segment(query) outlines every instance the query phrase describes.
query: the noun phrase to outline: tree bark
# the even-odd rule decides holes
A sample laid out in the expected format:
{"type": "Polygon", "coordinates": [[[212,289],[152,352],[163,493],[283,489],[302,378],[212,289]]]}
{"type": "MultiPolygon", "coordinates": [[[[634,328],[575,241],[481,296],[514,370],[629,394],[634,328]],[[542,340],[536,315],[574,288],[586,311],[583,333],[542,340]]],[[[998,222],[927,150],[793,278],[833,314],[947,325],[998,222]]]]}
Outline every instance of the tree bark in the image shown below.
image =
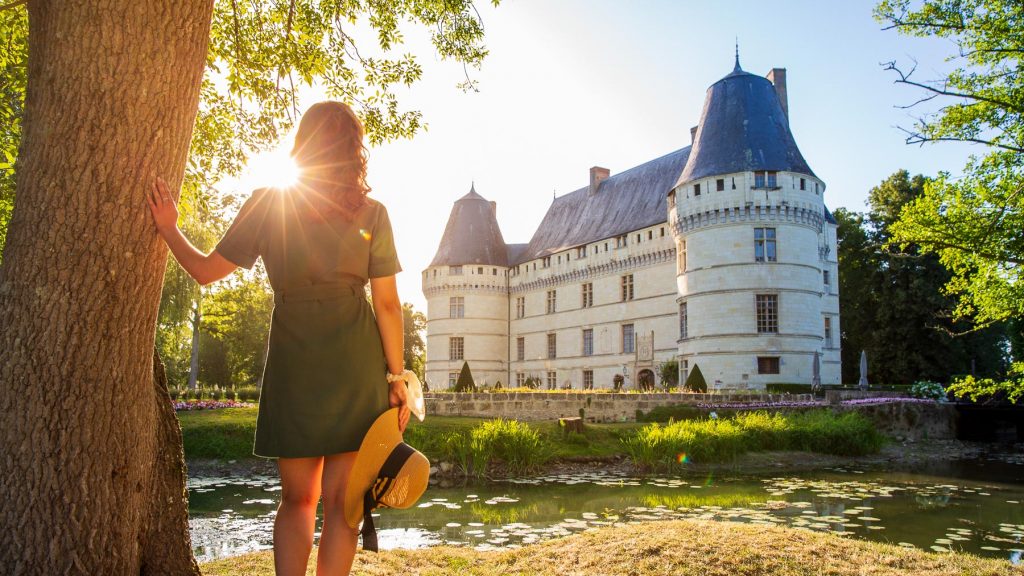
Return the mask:
{"type": "Polygon", "coordinates": [[[0,518],[0,574],[196,574],[186,530],[179,526],[186,502],[171,476],[182,472],[166,450],[170,432],[165,404],[158,419],[152,381],[155,322],[167,252],[153,227],[143,195],[157,175],[164,175],[176,190],[183,174],[209,39],[212,0],[34,0],[29,3],[29,69],[15,205],[0,274],[0,493],[6,495],[0,518]],[[164,558],[152,551],[155,544],[168,549],[164,558]]]}

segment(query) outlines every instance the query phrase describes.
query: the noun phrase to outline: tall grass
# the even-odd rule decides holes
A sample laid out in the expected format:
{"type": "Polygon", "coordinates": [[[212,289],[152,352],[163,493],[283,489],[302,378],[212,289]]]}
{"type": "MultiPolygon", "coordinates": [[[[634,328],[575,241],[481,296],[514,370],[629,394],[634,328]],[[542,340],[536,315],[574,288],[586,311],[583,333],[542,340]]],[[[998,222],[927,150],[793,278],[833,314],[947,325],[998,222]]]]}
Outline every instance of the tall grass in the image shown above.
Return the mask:
{"type": "Polygon", "coordinates": [[[682,459],[697,462],[721,462],[730,460],[749,451],[792,450],[816,452],[839,455],[860,455],[875,452],[883,445],[884,438],[867,418],[853,412],[837,415],[825,409],[794,414],[750,412],[723,419],[687,420],[665,424],[654,423],[643,427],[634,434],[623,439],[624,450],[636,464],[649,468],[664,469],[673,467],[682,459]]]}
{"type": "Polygon", "coordinates": [[[502,463],[510,473],[517,474],[535,470],[553,456],[553,448],[536,429],[527,424],[513,420],[497,419],[478,423],[472,429],[452,430],[434,430],[419,425],[406,429],[405,441],[431,458],[451,462],[466,474],[479,477],[485,474],[489,465],[496,462],[502,463]]]}

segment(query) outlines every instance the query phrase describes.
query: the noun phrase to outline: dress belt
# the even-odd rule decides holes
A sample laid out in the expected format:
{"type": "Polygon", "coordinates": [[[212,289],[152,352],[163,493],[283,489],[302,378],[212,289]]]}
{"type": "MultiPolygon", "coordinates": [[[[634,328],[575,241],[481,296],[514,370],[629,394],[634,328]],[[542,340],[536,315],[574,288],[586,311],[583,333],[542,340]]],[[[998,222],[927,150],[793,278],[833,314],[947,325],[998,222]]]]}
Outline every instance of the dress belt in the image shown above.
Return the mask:
{"type": "Polygon", "coordinates": [[[274,304],[281,304],[287,302],[333,300],[350,297],[365,297],[365,291],[363,286],[355,286],[351,284],[328,284],[324,283],[295,287],[284,290],[274,290],[274,304]]]}

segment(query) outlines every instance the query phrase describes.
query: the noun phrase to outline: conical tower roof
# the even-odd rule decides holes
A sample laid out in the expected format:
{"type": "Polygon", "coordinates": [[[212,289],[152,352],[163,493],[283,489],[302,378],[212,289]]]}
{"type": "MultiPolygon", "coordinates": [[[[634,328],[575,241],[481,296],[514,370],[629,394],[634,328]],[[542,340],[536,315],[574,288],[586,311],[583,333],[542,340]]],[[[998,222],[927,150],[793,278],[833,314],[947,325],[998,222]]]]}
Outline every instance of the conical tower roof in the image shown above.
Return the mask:
{"type": "Polygon", "coordinates": [[[494,205],[478,194],[473,186],[467,194],[455,202],[445,229],[440,245],[430,266],[483,264],[489,265],[508,266],[508,251],[496,219],[494,205]]]}
{"type": "Polygon", "coordinates": [[[785,171],[814,175],[801,154],[792,135],[786,114],[773,84],[766,78],[745,72],[739,67],[738,55],[735,67],[731,73],[709,87],[701,117],[687,163],[679,178],[677,185],[705,177],[738,172],[766,170],[785,171]]]}

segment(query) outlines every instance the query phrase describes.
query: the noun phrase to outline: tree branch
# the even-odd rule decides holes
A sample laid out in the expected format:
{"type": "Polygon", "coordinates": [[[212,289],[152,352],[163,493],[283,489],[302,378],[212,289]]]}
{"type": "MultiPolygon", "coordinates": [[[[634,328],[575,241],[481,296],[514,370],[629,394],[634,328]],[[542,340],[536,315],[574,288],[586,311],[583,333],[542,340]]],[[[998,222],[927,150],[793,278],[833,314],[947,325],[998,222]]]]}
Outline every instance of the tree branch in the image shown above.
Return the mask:
{"type": "Polygon", "coordinates": [[[29,0],[18,0],[4,5],[0,5],[0,11],[16,8],[16,7],[27,4],[29,0]]]}
{"type": "Polygon", "coordinates": [[[934,93],[938,95],[956,97],[985,102],[1019,112],[1024,114],[1024,108],[1013,104],[995,99],[973,94],[954,92],[944,89],[936,88],[919,82],[911,81],[910,78],[916,68],[905,74],[896,66],[894,61],[884,64],[884,70],[888,70],[895,71],[901,78],[894,83],[901,83],[917,87],[934,93]]]}

